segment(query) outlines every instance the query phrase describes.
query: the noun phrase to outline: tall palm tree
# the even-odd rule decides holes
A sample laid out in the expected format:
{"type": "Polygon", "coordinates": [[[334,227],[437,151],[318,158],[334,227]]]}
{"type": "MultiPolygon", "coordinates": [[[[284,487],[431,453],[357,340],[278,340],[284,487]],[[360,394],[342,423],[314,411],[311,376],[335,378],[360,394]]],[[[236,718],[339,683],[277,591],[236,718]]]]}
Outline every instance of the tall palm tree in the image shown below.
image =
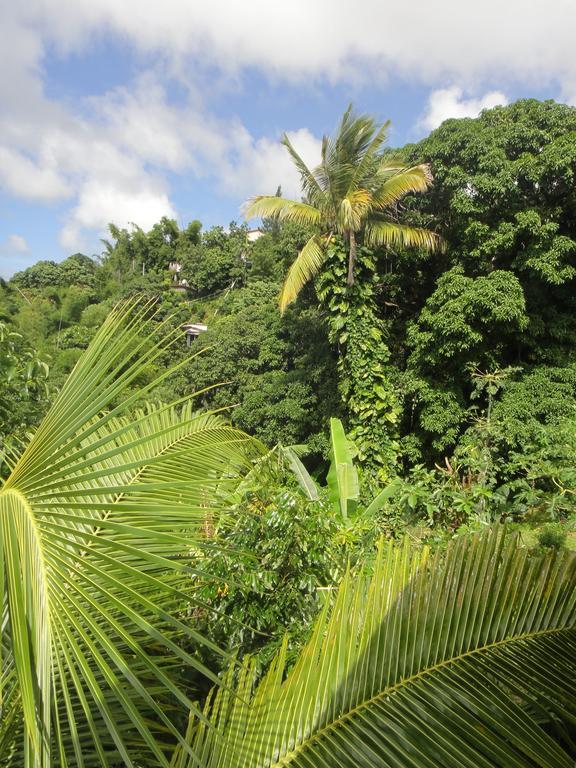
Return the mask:
{"type": "MultiPolygon", "coordinates": [[[[327,606],[319,618],[309,642],[287,673],[285,643],[262,681],[254,687],[255,667],[253,658],[231,668],[228,685],[208,700],[204,713],[212,727],[199,720],[191,724],[186,737],[207,768],[463,768],[569,768],[574,765],[576,706],[576,553],[566,551],[535,555],[519,547],[515,537],[499,531],[458,538],[446,552],[411,551],[388,543],[378,559],[372,578],[345,577],[331,609],[327,606]]],[[[174,759],[174,768],[192,768],[193,763],[180,748],[174,759]]]]}
{"type": "Polygon", "coordinates": [[[257,448],[246,435],[226,425],[217,415],[195,413],[188,401],[136,410],[136,405],[168,372],[138,391],[131,386],[182,335],[165,320],[160,322],[152,306],[133,301],[113,311],[84,354],[0,490],[0,764],[30,768],[112,766],[168,766],[167,751],[170,741],[182,741],[177,720],[178,708],[195,710],[186,688],[180,684],[181,667],[189,665],[210,676],[189,648],[202,639],[181,616],[190,607],[189,586],[195,573],[192,553],[202,547],[201,527],[208,509],[217,507],[219,494],[235,486],[257,448]]]}
{"type": "Polygon", "coordinates": [[[441,241],[437,234],[425,229],[409,226],[398,221],[397,206],[401,199],[409,193],[425,192],[433,181],[429,167],[423,164],[408,168],[392,160],[383,152],[389,121],[379,127],[371,116],[353,114],[351,105],[344,114],[335,138],[323,137],[320,163],[315,169],[309,169],[285,134],[283,141],[301,177],[304,199],[300,202],[273,196],[257,196],[247,202],[244,211],[246,218],[260,217],[309,225],[319,230],[307,242],[290,268],[281,292],[280,303],[282,312],[295,299],[306,282],[316,275],[324,262],[327,247],[334,236],[341,235],[348,249],[348,285],[354,284],[354,268],[359,240],[367,246],[416,247],[433,250],[439,247],[441,241]]]}

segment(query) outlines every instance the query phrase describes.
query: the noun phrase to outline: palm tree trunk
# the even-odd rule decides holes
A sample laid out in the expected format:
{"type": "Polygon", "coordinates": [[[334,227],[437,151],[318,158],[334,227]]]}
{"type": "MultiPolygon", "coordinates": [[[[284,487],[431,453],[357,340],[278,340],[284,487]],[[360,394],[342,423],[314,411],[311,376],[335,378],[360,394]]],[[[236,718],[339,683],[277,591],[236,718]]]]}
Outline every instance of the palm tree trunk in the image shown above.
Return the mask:
{"type": "Polygon", "coordinates": [[[349,236],[349,248],[348,271],[347,284],[350,286],[354,284],[354,268],[356,256],[357,248],[356,240],[354,231],[350,229],[349,236]]]}

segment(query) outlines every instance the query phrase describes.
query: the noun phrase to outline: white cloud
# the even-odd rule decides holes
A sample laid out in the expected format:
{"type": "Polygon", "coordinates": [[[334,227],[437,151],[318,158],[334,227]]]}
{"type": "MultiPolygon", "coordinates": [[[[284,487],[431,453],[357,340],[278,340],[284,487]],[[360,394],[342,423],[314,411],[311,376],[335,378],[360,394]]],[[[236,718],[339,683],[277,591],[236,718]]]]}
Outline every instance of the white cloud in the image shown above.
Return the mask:
{"type": "MultiPolygon", "coordinates": [[[[87,232],[99,232],[110,219],[122,225],[133,220],[146,227],[153,217],[175,214],[165,179],[168,171],[213,178],[223,193],[242,199],[256,192],[273,192],[280,183],[286,196],[297,196],[300,188],[292,163],[276,136],[253,135],[237,120],[223,121],[212,115],[201,94],[208,77],[240,78],[244,70],[255,68],[267,77],[308,83],[323,78],[343,82],[382,83],[399,76],[429,84],[457,82],[470,93],[481,93],[486,79],[497,77],[505,90],[507,80],[544,86],[553,83],[566,94],[576,94],[576,59],[573,55],[574,26],[571,0],[550,0],[526,13],[525,0],[487,0],[475,4],[450,0],[415,0],[411,4],[361,0],[351,14],[344,0],[295,0],[282,6],[263,0],[212,0],[208,3],[186,0],[28,0],[24,3],[4,3],[0,33],[0,69],[10,75],[0,79],[0,186],[14,195],[45,202],[70,201],[61,239],[67,248],[76,247],[87,232]],[[110,34],[144,54],[154,71],[138,74],[133,82],[93,99],[67,104],[46,96],[41,65],[46,51],[86,53],[94,41],[110,34]],[[167,76],[177,77],[189,99],[175,106],[162,85],[167,76]]],[[[498,90],[470,99],[458,87],[433,91],[424,121],[429,128],[447,117],[468,115],[506,99],[498,90]]],[[[306,128],[294,132],[294,141],[312,165],[317,159],[319,142],[306,128]]]]}
{"type": "Polygon", "coordinates": [[[14,195],[34,200],[47,201],[59,200],[66,197],[70,194],[70,190],[65,180],[54,165],[45,163],[41,158],[34,160],[22,153],[6,146],[0,146],[0,186],[14,195]]]}
{"type": "Polygon", "coordinates": [[[432,92],[429,98],[426,112],[420,121],[422,126],[428,130],[432,130],[437,127],[446,119],[453,118],[476,117],[482,110],[494,107],[498,105],[505,105],[509,102],[507,98],[501,91],[491,91],[480,97],[474,98],[465,98],[462,88],[454,86],[449,88],[436,90],[432,92]]]}
{"type": "MultiPolygon", "coordinates": [[[[130,88],[122,87],[86,101],[83,117],[59,108],[49,110],[43,97],[37,96],[43,121],[36,121],[36,107],[0,121],[0,184],[16,196],[48,202],[69,199],[71,204],[59,238],[62,247],[68,250],[82,250],[90,247],[86,234],[102,235],[110,221],[122,226],[133,222],[146,229],[164,215],[177,216],[162,175],[170,171],[214,178],[224,194],[244,198],[256,192],[274,192],[280,183],[286,195],[297,195],[300,189],[297,175],[285,149],[278,140],[266,138],[255,139],[239,121],[218,120],[198,103],[171,104],[157,73],[149,71],[140,75],[130,88]],[[15,146],[1,146],[2,138],[15,146]]],[[[303,129],[290,135],[304,158],[315,164],[318,160],[320,143],[308,130],[303,129]]]]}
{"type": "Polygon", "coordinates": [[[29,252],[29,247],[25,238],[18,234],[11,234],[0,246],[0,251],[9,254],[24,254],[29,252]]]}
{"type": "MultiPolygon", "coordinates": [[[[255,141],[245,129],[239,129],[231,139],[230,150],[230,159],[226,161],[221,173],[223,190],[230,194],[243,199],[255,194],[274,194],[280,184],[284,197],[298,199],[301,193],[301,186],[297,171],[286,149],[280,142],[264,138],[255,141]]],[[[306,129],[287,133],[297,151],[310,168],[320,163],[320,154],[321,142],[306,129]]]]}
{"type": "MultiPolygon", "coordinates": [[[[188,116],[183,110],[169,104],[163,88],[156,77],[151,72],[143,74],[131,88],[122,87],[90,101],[96,123],[113,142],[116,147],[145,161],[172,170],[188,167],[193,163],[187,140],[192,127],[187,122],[188,116]]],[[[205,135],[198,137],[199,141],[209,141],[208,130],[205,135]]]]}
{"type": "Polygon", "coordinates": [[[149,229],[163,216],[175,217],[176,214],[165,192],[152,188],[136,190],[131,188],[124,191],[112,182],[89,180],[81,189],[77,204],[72,210],[67,223],[60,232],[60,244],[68,250],[81,250],[86,247],[84,234],[85,230],[92,230],[103,233],[108,223],[114,222],[124,226],[133,223],[145,229],[149,229]]]}
{"type": "Polygon", "coordinates": [[[161,52],[167,58],[192,57],[232,72],[243,67],[257,67],[274,76],[302,78],[321,75],[335,79],[363,76],[367,82],[406,72],[426,82],[442,77],[465,82],[487,76],[531,78],[544,83],[576,73],[576,61],[573,55],[574,21],[572,0],[534,0],[527,11],[525,0],[485,0],[481,4],[451,0],[415,0],[411,3],[385,3],[380,0],[359,0],[352,14],[345,0],[293,0],[288,4],[271,3],[267,0],[191,2],[187,0],[122,0],[28,0],[15,12],[29,23],[40,25],[45,36],[64,50],[82,50],[95,32],[113,31],[146,52],[161,52]]]}

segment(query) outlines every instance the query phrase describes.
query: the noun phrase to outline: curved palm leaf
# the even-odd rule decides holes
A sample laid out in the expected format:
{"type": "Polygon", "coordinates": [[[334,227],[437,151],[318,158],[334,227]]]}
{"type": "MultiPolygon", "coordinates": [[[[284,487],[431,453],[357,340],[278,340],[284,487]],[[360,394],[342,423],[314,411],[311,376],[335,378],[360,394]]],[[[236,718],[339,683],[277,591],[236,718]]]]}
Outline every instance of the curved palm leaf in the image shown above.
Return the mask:
{"type": "Polygon", "coordinates": [[[259,196],[249,200],[245,205],[244,214],[246,218],[262,217],[263,218],[275,218],[279,220],[290,221],[305,225],[315,225],[319,223],[321,218],[320,212],[312,206],[305,203],[298,202],[275,196],[259,196]]]}
{"type": "Polygon", "coordinates": [[[326,238],[322,238],[314,234],[304,246],[290,267],[281,291],[279,303],[282,314],[289,304],[293,302],[298,295],[305,284],[318,273],[325,259],[325,250],[326,238]]]}
{"type": "MultiPolygon", "coordinates": [[[[432,182],[432,177],[428,165],[419,165],[411,168],[404,168],[395,172],[388,178],[384,182],[381,187],[374,192],[372,197],[374,210],[382,210],[394,206],[404,197],[410,193],[422,193],[427,191],[430,187],[432,182]]],[[[385,167],[378,172],[384,175],[388,169],[385,167]]]]}
{"type": "Polygon", "coordinates": [[[366,179],[371,180],[371,176],[373,172],[373,164],[376,162],[380,167],[381,163],[381,159],[378,154],[386,140],[391,122],[388,120],[375,132],[363,155],[359,159],[355,169],[350,191],[359,187],[366,179]]]}
{"type": "Polygon", "coordinates": [[[283,135],[282,143],[287,149],[300,175],[303,189],[307,195],[314,195],[323,192],[314,173],[307,166],[299,154],[293,146],[287,134],[283,135]]]}
{"type": "Polygon", "coordinates": [[[0,766],[23,765],[23,755],[22,751],[23,741],[22,716],[21,701],[18,678],[9,647],[5,643],[1,649],[3,661],[1,672],[2,678],[0,682],[0,688],[2,692],[2,697],[0,701],[0,766]]]}
{"type": "MultiPolygon", "coordinates": [[[[253,691],[254,662],[246,660],[237,679],[237,697],[220,688],[206,706],[205,714],[216,727],[216,731],[200,723],[189,729],[188,739],[209,768],[280,768],[346,768],[350,767],[445,768],[568,768],[574,761],[567,722],[573,727],[576,716],[576,554],[567,552],[537,556],[519,548],[514,537],[490,531],[484,535],[461,537],[444,553],[414,552],[388,544],[380,554],[371,579],[344,578],[331,612],[325,609],[294,668],[285,676],[285,646],[263,680],[253,691]]],[[[190,764],[182,749],[177,752],[172,765],[180,768],[190,764]]]]}
{"type": "Polygon", "coordinates": [[[384,245],[390,248],[395,249],[410,247],[422,248],[429,251],[440,250],[443,246],[443,240],[435,233],[426,229],[385,221],[375,221],[367,225],[365,231],[365,243],[370,246],[377,246],[384,245]]]}
{"type": "Polygon", "coordinates": [[[134,413],[135,402],[169,373],[135,392],[128,387],[182,334],[159,320],[152,305],[133,301],[113,311],[84,354],[0,491],[0,596],[4,616],[1,643],[7,648],[0,671],[0,694],[6,695],[5,671],[12,666],[18,683],[24,727],[24,743],[20,765],[49,768],[55,753],[61,765],[136,765],[167,765],[166,743],[182,738],[167,700],[193,710],[187,691],[174,682],[175,663],[189,665],[210,676],[194,656],[173,641],[176,631],[190,643],[204,642],[181,617],[190,602],[187,584],[194,571],[191,553],[202,544],[201,527],[207,510],[218,506],[219,493],[242,477],[259,445],[215,416],[194,414],[189,405],[153,407],[134,413]]]}

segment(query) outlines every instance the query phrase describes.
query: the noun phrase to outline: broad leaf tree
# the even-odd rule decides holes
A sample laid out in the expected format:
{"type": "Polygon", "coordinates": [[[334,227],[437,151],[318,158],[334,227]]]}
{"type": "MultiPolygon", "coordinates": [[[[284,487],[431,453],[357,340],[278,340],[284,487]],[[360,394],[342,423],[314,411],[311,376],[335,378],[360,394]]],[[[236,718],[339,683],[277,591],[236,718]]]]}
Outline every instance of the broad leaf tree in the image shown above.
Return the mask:
{"type": "Polygon", "coordinates": [[[403,150],[406,161],[423,160],[431,166],[435,181],[430,193],[410,200],[411,215],[433,218],[446,243],[446,250],[420,263],[408,262],[395,264],[393,301],[411,308],[411,319],[406,310],[396,309],[397,318],[407,318],[408,367],[412,381],[407,413],[412,428],[419,424],[427,454],[438,460],[452,448],[469,419],[468,409],[471,383],[466,371],[471,365],[487,372],[519,365],[527,376],[538,366],[566,367],[575,364],[576,334],[576,108],[565,105],[528,99],[485,111],[477,118],[447,120],[425,140],[403,150]]]}

